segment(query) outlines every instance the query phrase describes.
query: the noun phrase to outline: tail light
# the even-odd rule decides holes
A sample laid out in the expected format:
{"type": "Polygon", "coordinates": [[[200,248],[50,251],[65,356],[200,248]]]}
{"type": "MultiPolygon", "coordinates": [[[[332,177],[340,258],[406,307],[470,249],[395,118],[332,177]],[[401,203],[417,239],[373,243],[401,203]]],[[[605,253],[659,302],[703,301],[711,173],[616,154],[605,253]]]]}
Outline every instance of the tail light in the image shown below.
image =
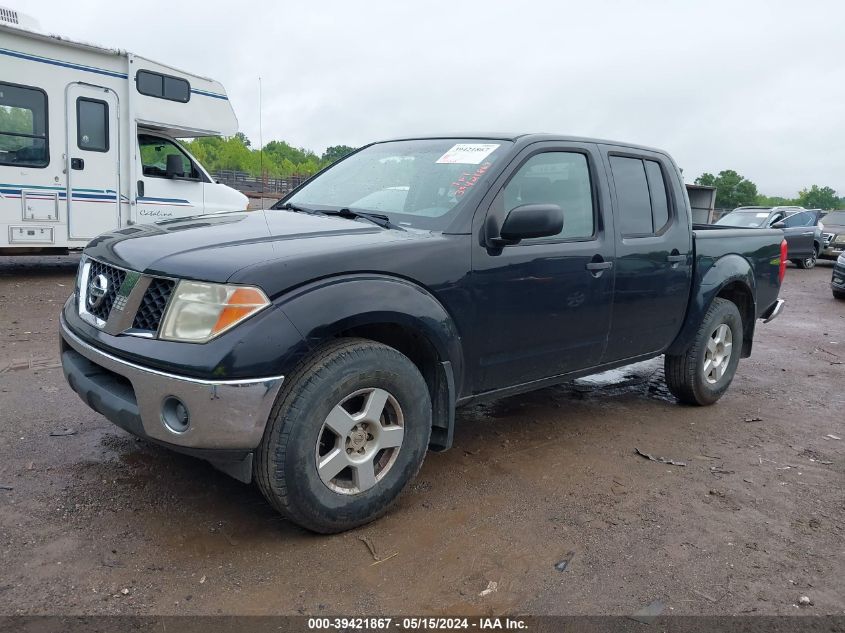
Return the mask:
{"type": "Polygon", "coordinates": [[[784,238],[780,245],[780,259],[779,272],[778,276],[779,278],[779,283],[782,283],[785,276],[786,269],[786,265],[788,254],[788,247],[787,242],[784,238]]]}

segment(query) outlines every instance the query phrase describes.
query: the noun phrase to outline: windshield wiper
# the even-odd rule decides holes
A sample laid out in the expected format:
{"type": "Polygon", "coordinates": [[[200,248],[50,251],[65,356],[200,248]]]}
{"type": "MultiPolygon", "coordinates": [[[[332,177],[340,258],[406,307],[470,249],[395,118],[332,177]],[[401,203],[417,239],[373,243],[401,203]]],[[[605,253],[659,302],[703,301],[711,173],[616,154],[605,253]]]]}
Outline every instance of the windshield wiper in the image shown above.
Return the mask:
{"type": "Polygon", "coordinates": [[[281,210],[286,210],[317,215],[323,215],[340,217],[354,220],[359,218],[367,220],[383,228],[396,229],[405,230],[399,226],[392,223],[387,215],[375,213],[353,210],[347,207],[334,210],[313,209],[289,202],[279,205],[275,205],[270,209],[281,210]]]}
{"type": "Polygon", "coordinates": [[[280,205],[276,204],[269,208],[275,210],[286,210],[305,213],[316,214],[321,213],[317,211],[317,210],[305,207],[290,202],[286,202],[280,205]]]}
{"type": "Polygon", "coordinates": [[[389,228],[400,229],[402,228],[392,223],[387,215],[354,210],[345,207],[337,210],[328,210],[322,211],[323,214],[351,219],[361,218],[369,221],[383,228],[389,228]]]}

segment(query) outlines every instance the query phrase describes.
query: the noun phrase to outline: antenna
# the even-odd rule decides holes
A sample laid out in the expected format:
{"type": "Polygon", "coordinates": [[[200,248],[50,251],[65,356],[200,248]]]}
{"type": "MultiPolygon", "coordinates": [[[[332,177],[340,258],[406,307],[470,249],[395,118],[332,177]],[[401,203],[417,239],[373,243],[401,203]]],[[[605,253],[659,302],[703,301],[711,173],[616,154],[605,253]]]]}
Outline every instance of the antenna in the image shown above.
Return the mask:
{"type": "Polygon", "coordinates": [[[258,77],[259,89],[259,147],[260,169],[261,187],[260,191],[261,199],[261,209],[264,210],[265,184],[265,176],[263,166],[263,140],[262,117],[262,87],[261,76],[258,77]]]}

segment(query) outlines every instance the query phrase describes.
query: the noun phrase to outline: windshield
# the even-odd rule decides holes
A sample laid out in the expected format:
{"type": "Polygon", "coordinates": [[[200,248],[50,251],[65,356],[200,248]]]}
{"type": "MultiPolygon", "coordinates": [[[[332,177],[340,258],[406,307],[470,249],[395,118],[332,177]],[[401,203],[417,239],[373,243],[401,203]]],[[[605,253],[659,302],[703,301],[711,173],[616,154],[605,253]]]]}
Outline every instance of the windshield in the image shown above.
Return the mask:
{"type": "Polygon", "coordinates": [[[436,230],[446,228],[457,212],[461,201],[472,188],[485,181],[491,166],[506,153],[511,143],[501,140],[454,139],[422,139],[379,143],[366,148],[338,163],[283,201],[314,210],[333,210],[343,208],[385,214],[395,224],[417,228],[436,230]]]}
{"type": "Polygon", "coordinates": [[[823,220],[825,224],[834,225],[845,225],[845,211],[834,211],[824,216],[823,220]]]}
{"type": "Polygon", "coordinates": [[[770,212],[766,210],[760,211],[735,211],[731,212],[719,219],[716,223],[718,225],[753,228],[761,227],[765,226],[766,220],[769,216],[770,212]]]}

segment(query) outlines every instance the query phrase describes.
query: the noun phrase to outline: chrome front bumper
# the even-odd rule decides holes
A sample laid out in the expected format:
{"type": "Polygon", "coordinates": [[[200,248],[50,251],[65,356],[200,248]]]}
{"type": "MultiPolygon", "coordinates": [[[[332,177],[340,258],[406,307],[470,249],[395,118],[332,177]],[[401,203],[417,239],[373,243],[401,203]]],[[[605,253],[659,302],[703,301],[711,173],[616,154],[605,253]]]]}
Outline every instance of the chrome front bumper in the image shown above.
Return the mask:
{"type": "MultiPolygon", "coordinates": [[[[63,317],[61,321],[62,365],[68,383],[90,407],[129,432],[173,447],[206,451],[251,451],[260,443],[271,409],[284,380],[283,376],[243,380],[209,381],[166,373],[129,362],[94,348],[72,333],[63,317]],[[184,420],[184,415],[174,417],[173,402],[181,402],[187,412],[187,425],[176,423],[184,420]]],[[[213,456],[200,455],[213,461],[213,456]]]]}

